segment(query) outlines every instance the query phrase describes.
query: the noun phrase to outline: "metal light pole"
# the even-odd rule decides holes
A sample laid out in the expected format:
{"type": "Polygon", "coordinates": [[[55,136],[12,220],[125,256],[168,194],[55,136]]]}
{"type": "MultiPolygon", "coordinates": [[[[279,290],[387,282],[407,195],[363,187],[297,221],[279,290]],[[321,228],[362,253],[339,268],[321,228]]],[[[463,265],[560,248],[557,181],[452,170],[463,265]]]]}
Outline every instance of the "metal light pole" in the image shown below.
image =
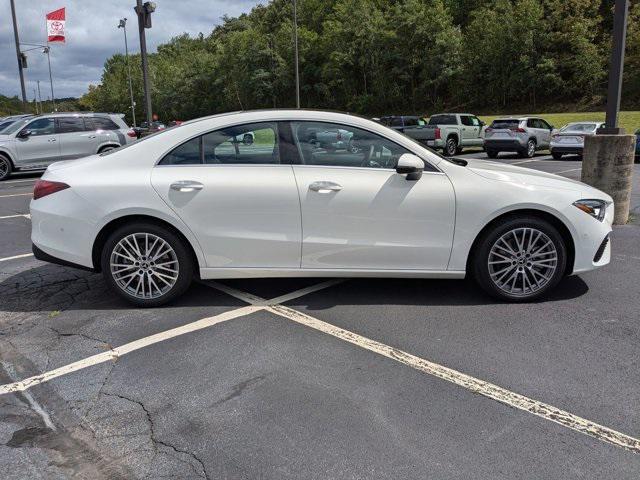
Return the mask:
{"type": "Polygon", "coordinates": [[[616,0],[614,12],[613,35],[609,74],[605,128],[599,129],[598,133],[603,134],[625,134],[624,129],[618,128],[618,115],[620,107],[624,60],[625,45],[629,4],[629,0],[616,0]]]}
{"type": "Polygon", "coordinates": [[[295,70],[296,94],[296,108],[300,109],[300,93],[299,70],[298,40],[297,10],[297,0],[293,0],[293,9],[294,31],[295,70]]]}
{"type": "Polygon", "coordinates": [[[18,30],[16,17],[14,0],[10,0],[10,4],[11,8],[15,42],[19,73],[21,88],[23,110],[27,109],[26,108],[26,101],[27,103],[23,68],[22,59],[22,55],[20,50],[20,46],[18,30]]]}
{"type": "Polygon", "coordinates": [[[127,17],[119,20],[118,28],[122,28],[124,32],[125,50],[125,61],[127,69],[129,91],[130,95],[131,109],[132,115],[133,127],[136,127],[135,108],[135,104],[133,94],[131,74],[128,51],[128,46],[126,28],[127,17]]]}
{"type": "Polygon", "coordinates": [[[148,70],[148,64],[146,44],[145,28],[151,28],[151,14],[155,9],[155,3],[149,2],[142,3],[142,0],[137,0],[137,4],[134,10],[138,17],[138,24],[140,43],[144,90],[146,116],[149,127],[151,126],[152,120],[151,88],[148,70]]]}
{"type": "Polygon", "coordinates": [[[45,46],[43,52],[47,54],[48,65],[50,81],[51,92],[51,96],[53,108],[54,111],[57,111],[55,101],[53,84],[50,57],[50,46],[45,46]]]}

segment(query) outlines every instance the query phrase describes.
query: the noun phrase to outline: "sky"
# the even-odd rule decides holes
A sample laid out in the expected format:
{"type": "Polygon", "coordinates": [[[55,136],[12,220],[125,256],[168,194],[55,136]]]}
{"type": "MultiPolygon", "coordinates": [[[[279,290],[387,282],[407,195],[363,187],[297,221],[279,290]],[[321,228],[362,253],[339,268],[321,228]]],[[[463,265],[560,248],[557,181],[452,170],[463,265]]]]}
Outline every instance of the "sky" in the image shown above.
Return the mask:
{"type": "MultiPolygon", "coordinates": [[[[99,84],[105,60],[115,53],[124,53],[124,40],[123,31],[117,27],[120,18],[127,17],[127,33],[130,52],[139,52],[139,43],[137,31],[137,19],[133,8],[136,0],[15,0],[20,43],[46,43],[45,14],[66,6],[66,44],[51,44],[51,59],[55,98],[78,97],[87,92],[88,84],[99,84]]],[[[157,9],[152,16],[153,28],[146,30],[147,48],[149,52],[155,51],[157,45],[183,33],[194,35],[201,33],[208,34],[220,23],[223,15],[235,16],[250,11],[253,6],[267,0],[156,0],[157,9]]],[[[20,86],[9,0],[0,0],[0,94],[8,96],[20,95],[20,86]]],[[[27,53],[28,67],[25,71],[27,98],[32,101],[39,79],[43,101],[50,96],[50,89],[47,58],[39,49],[27,53]]],[[[23,46],[23,50],[31,47],[23,46]]]]}

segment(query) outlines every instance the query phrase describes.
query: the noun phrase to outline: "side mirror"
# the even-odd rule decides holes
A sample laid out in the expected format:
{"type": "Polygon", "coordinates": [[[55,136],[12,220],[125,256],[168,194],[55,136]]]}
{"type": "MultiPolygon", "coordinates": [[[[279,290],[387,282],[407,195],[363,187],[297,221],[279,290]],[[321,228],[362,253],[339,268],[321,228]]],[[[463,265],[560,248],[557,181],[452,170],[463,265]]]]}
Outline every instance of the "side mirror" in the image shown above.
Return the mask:
{"type": "Polygon", "coordinates": [[[406,174],[406,180],[411,181],[416,181],[421,178],[424,168],[424,161],[414,154],[402,154],[398,160],[396,167],[396,172],[399,174],[406,174]]]}
{"type": "Polygon", "coordinates": [[[20,131],[17,136],[19,138],[26,138],[32,135],[32,131],[27,129],[20,131]]]}
{"type": "Polygon", "coordinates": [[[480,120],[480,127],[482,127],[486,126],[486,123],[484,121],[480,120]]]}
{"type": "Polygon", "coordinates": [[[556,128],[555,127],[554,125],[550,125],[550,131],[552,131],[556,128]]]}

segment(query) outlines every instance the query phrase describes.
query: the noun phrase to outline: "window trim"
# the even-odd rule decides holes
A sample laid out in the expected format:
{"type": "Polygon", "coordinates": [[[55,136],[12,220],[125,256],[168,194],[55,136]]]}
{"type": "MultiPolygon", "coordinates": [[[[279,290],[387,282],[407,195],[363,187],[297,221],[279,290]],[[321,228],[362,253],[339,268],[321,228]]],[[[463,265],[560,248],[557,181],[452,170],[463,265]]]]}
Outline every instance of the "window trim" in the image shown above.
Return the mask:
{"type": "Polygon", "coordinates": [[[32,119],[21,128],[19,129],[17,133],[18,133],[24,130],[30,130],[28,127],[34,123],[40,120],[51,120],[51,121],[53,125],[53,132],[51,133],[31,135],[35,136],[57,135],[56,128],[56,124],[55,117],[42,117],[38,118],[32,119]]]}
{"type": "Polygon", "coordinates": [[[69,115],[69,116],[54,117],[54,128],[55,134],[59,135],[64,134],[78,134],[86,132],[92,130],[86,130],[87,124],[83,117],[69,115]],[[81,123],[84,129],[68,132],[64,132],[60,131],[60,120],[65,119],[70,119],[68,118],[78,119],[81,123]]]}

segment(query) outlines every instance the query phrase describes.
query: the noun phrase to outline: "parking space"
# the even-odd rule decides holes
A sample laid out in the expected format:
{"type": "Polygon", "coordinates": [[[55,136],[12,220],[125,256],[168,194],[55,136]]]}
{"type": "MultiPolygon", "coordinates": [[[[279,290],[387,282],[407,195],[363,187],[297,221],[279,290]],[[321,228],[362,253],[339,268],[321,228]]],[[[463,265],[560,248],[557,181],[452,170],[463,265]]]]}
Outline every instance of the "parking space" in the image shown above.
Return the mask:
{"type": "MultiPolygon", "coordinates": [[[[640,467],[640,377],[638,361],[640,299],[634,293],[640,283],[640,229],[633,225],[615,228],[613,236],[614,253],[610,267],[564,280],[549,299],[531,304],[503,304],[486,297],[469,281],[351,279],[347,280],[295,279],[242,280],[197,283],[180,300],[160,309],[134,309],[110,293],[100,275],[42,263],[27,256],[30,251],[28,205],[35,176],[0,183],[0,464],[8,466],[5,478],[21,478],[33,471],[45,471],[50,478],[75,475],[88,478],[472,478],[636,478],[640,467]]],[[[573,158],[557,161],[543,154],[524,160],[503,153],[497,161],[579,178],[581,162],[573,158]]],[[[464,152],[462,157],[487,158],[483,152],[464,152]]]]}

